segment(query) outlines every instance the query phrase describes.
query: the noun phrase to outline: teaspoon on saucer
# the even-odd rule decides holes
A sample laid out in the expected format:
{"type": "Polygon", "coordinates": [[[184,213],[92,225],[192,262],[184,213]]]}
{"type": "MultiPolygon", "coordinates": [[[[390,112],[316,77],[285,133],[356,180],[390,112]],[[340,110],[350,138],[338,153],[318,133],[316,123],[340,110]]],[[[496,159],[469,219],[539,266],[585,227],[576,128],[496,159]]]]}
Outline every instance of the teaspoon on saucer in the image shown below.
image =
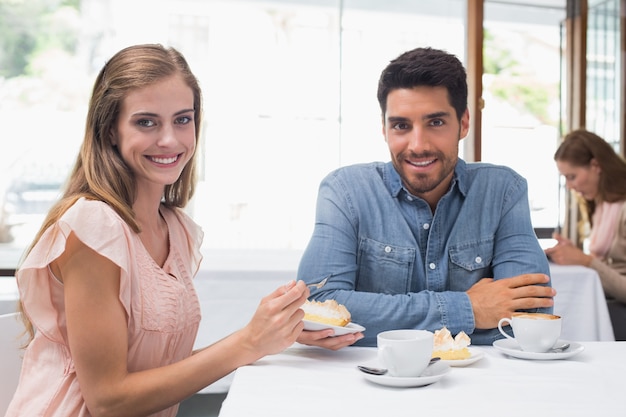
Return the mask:
{"type": "MultiPolygon", "coordinates": [[[[388,370],[384,368],[378,368],[359,365],[356,367],[363,372],[368,374],[377,375],[382,375],[387,374],[388,370]]],[[[440,360],[440,358],[439,357],[435,357],[430,359],[429,365],[430,365],[440,360]]]]}
{"type": "Polygon", "coordinates": [[[570,343],[565,343],[561,345],[556,347],[551,348],[549,352],[558,353],[564,352],[566,350],[570,347],[570,343]]]}

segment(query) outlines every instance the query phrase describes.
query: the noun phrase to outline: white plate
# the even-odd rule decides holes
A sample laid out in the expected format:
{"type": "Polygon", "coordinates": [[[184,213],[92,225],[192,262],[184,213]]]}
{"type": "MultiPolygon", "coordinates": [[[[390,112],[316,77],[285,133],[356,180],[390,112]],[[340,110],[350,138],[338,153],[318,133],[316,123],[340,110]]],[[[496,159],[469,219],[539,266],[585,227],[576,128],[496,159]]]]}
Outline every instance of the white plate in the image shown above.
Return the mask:
{"type": "MultiPolygon", "coordinates": [[[[553,352],[539,353],[522,351],[517,342],[509,339],[501,339],[494,342],[493,346],[507,355],[522,359],[541,360],[549,360],[566,359],[575,356],[584,350],[584,346],[582,344],[575,342],[570,342],[570,347],[566,350],[562,352],[553,352]]],[[[556,346],[569,342],[564,340],[558,340],[556,346]]]]}
{"type": "Polygon", "coordinates": [[[317,322],[307,320],[303,320],[305,330],[315,331],[327,329],[332,328],[335,332],[334,336],[338,336],[353,333],[365,331],[364,327],[352,322],[343,327],[339,326],[335,326],[317,322]]]}
{"type": "Polygon", "coordinates": [[[476,362],[484,357],[484,353],[482,351],[471,349],[473,348],[468,348],[470,352],[470,357],[466,359],[450,360],[444,360],[440,361],[447,364],[452,367],[462,367],[467,366],[476,362]]]}
{"type": "Polygon", "coordinates": [[[375,375],[364,373],[360,371],[367,380],[380,385],[395,387],[401,387],[405,388],[412,387],[418,387],[428,385],[437,382],[449,372],[451,368],[441,360],[427,367],[427,369],[418,377],[395,377],[387,375],[375,375]]]}

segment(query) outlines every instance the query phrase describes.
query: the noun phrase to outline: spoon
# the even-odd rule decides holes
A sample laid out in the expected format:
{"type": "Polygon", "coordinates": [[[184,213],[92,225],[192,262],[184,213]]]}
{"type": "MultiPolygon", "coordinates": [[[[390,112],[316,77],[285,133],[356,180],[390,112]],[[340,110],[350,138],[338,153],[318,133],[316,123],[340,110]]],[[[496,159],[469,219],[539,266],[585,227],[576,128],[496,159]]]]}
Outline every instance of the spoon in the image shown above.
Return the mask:
{"type": "Polygon", "coordinates": [[[554,347],[550,349],[550,352],[558,353],[563,352],[569,348],[570,347],[570,343],[565,343],[560,346],[554,347]]]}
{"type": "MultiPolygon", "coordinates": [[[[377,368],[359,365],[356,367],[363,372],[366,373],[374,375],[382,375],[387,374],[388,370],[384,368],[377,368]]],[[[440,358],[438,357],[434,357],[430,359],[429,365],[430,365],[440,360],[440,358]]]]}

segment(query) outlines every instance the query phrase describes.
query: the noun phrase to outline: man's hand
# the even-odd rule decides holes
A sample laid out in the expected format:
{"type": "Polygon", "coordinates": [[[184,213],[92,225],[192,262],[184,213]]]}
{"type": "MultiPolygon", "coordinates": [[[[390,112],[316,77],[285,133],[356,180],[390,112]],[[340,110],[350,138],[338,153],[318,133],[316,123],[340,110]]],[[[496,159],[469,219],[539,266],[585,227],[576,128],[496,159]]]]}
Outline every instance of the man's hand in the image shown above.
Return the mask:
{"type": "Polygon", "coordinates": [[[475,328],[480,329],[488,329],[497,327],[499,319],[506,317],[510,317],[513,312],[520,310],[551,307],[554,303],[552,297],[556,296],[556,291],[552,288],[541,285],[549,282],[548,275],[538,274],[525,274],[505,279],[494,280],[490,278],[485,278],[476,283],[467,291],[475,317],[475,328]]]}

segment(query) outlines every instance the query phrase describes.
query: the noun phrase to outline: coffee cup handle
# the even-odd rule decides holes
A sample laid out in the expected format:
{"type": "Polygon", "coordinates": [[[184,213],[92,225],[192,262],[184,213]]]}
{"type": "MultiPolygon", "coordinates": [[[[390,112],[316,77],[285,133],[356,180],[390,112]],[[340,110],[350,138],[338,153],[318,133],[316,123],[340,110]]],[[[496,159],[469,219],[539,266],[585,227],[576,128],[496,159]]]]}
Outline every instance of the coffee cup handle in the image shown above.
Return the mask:
{"type": "Polygon", "coordinates": [[[504,331],[502,327],[503,323],[508,322],[509,324],[511,323],[511,319],[509,318],[503,318],[499,320],[498,324],[498,328],[501,334],[507,338],[512,340],[516,340],[507,333],[504,331]]]}

